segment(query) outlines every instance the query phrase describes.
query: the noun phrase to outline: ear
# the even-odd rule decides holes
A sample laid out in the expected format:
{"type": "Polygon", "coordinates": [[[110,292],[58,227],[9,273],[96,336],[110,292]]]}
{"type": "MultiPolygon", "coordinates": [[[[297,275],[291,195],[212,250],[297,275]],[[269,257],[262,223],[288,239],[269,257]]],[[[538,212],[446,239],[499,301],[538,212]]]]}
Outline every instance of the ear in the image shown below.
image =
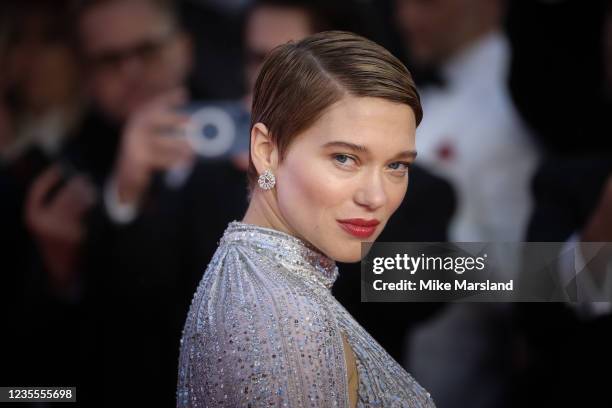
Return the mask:
{"type": "Polygon", "coordinates": [[[267,169],[275,170],[278,163],[278,152],[276,147],[272,140],[267,127],[263,123],[259,122],[253,126],[251,133],[251,145],[250,145],[252,160],[258,174],[262,173],[267,169]]]}

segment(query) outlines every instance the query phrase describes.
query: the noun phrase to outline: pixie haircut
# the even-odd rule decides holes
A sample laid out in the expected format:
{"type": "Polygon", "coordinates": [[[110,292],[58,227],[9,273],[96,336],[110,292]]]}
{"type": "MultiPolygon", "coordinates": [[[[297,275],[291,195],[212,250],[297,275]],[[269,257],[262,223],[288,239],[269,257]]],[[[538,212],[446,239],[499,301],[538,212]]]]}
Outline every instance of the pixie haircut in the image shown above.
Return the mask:
{"type": "MultiPolygon", "coordinates": [[[[383,47],[365,38],[349,32],[339,31],[324,31],[297,42],[290,42],[275,48],[266,58],[255,84],[250,127],[260,122],[267,127],[272,141],[278,149],[280,162],[294,138],[307,129],[319,119],[326,109],[346,96],[375,97],[411,106],[418,126],[422,118],[422,110],[419,96],[410,72],[401,62],[383,47]]],[[[250,153],[248,173],[249,190],[255,185],[258,175],[250,153]]]]}

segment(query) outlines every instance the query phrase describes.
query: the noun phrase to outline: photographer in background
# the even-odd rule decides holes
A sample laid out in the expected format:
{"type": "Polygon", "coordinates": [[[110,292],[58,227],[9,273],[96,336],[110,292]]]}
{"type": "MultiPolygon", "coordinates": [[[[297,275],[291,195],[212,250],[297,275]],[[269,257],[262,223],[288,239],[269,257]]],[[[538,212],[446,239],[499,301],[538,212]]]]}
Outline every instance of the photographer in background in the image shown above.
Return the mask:
{"type": "MultiPolygon", "coordinates": [[[[512,48],[503,25],[508,2],[501,0],[395,0],[396,21],[411,61],[422,69],[438,73],[437,81],[420,89],[425,115],[417,136],[418,163],[433,173],[449,182],[457,193],[457,206],[448,228],[449,240],[459,242],[515,242],[523,240],[532,208],[530,182],[539,161],[539,148],[513,101],[508,87],[512,57],[512,48]]],[[[406,346],[408,353],[407,364],[409,369],[436,398],[437,407],[507,407],[511,388],[513,336],[510,306],[505,304],[485,305],[474,303],[452,303],[441,313],[415,328],[406,346]]],[[[508,251],[501,254],[510,274],[516,273],[518,255],[508,251]]]]}
{"type": "Polygon", "coordinates": [[[244,28],[244,79],[247,89],[242,98],[233,102],[233,108],[241,112],[242,123],[237,123],[237,127],[244,130],[238,135],[243,141],[244,150],[232,158],[235,165],[246,172],[249,163],[250,115],[254,85],[266,55],[276,47],[290,41],[298,41],[307,36],[320,31],[328,30],[333,28],[332,18],[317,1],[302,0],[255,0],[247,10],[244,28]]]}
{"type": "Polygon", "coordinates": [[[77,385],[80,400],[88,405],[108,405],[116,400],[135,405],[173,405],[180,331],[191,295],[227,223],[241,214],[246,206],[243,174],[227,162],[209,163],[199,160],[182,134],[190,117],[179,110],[188,103],[188,95],[200,99],[204,96],[186,85],[192,68],[191,41],[182,30],[172,1],[154,0],[92,0],[81,3],[76,18],[76,44],[85,74],[85,84],[92,103],[79,126],[67,136],[53,163],[34,179],[28,189],[23,210],[28,231],[36,245],[39,262],[28,257],[29,267],[42,271],[41,285],[52,289],[54,297],[48,300],[36,299],[37,319],[48,324],[29,329],[19,347],[24,351],[13,354],[22,355],[35,350],[66,350],[54,361],[42,360],[29,363],[15,362],[24,371],[22,383],[48,383],[60,381],[77,385]],[[168,182],[169,169],[188,168],[180,182],[168,182]],[[54,331],[50,325],[70,315],[70,322],[54,331]],[[63,307],[49,309],[48,305],[60,302],[63,307]],[[67,378],[59,376],[58,371],[66,371],[67,378]],[[62,365],[62,359],[72,363],[62,365]]]}
{"type": "MultiPolygon", "coordinates": [[[[612,400],[606,375],[600,370],[612,363],[612,303],[610,299],[612,292],[612,264],[609,249],[612,238],[612,158],[607,137],[610,133],[610,118],[612,94],[612,8],[609,2],[605,12],[596,18],[603,18],[599,53],[592,55],[593,60],[599,57],[604,61],[601,75],[594,75],[588,80],[599,85],[593,89],[578,87],[571,92],[600,91],[600,99],[588,100],[589,118],[577,113],[574,122],[597,130],[585,140],[570,123],[564,133],[557,134],[559,143],[541,164],[532,183],[535,205],[526,240],[538,242],[564,242],[556,268],[566,287],[575,288],[579,302],[572,303],[515,304],[516,319],[524,338],[523,357],[524,363],[517,375],[516,405],[569,407],[574,406],[612,406],[612,400]],[[597,143],[592,143],[592,137],[602,139],[597,143]],[[599,105],[599,109],[590,108],[599,105]]],[[[565,11],[582,10],[583,4],[574,1],[565,11]]]]}
{"type": "Polygon", "coordinates": [[[118,174],[119,195],[125,202],[138,199],[147,188],[155,169],[162,169],[191,156],[187,144],[183,139],[162,137],[158,129],[167,125],[169,115],[177,122],[186,120],[171,113],[174,105],[181,102],[177,97],[190,69],[189,43],[179,30],[171,6],[161,2],[140,0],[124,1],[86,1],[79,10],[77,19],[78,31],[77,45],[86,73],[86,84],[92,99],[92,106],[76,130],[70,134],[57,155],[60,159],[35,179],[29,192],[26,205],[26,222],[40,249],[45,265],[61,289],[69,289],[77,281],[78,253],[86,233],[82,213],[90,209],[110,173],[118,174]],[[117,160],[119,143],[124,146],[117,160]]]}
{"type": "MultiPolygon", "coordinates": [[[[194,154],[184,134],[190,116],[179,111],[189,103],[185,87],[192,66],[191,44],[179,26],[172,2],[148,0],[115,0],[95,3],[81,12],[80,29],[84,58],[90,61],[92,92],[102,117],[123,125],[105,178],[101,179],[103,201],[93,210],[89,224],[89,237],[84,247],[87,296],[92,301],[87,323],[91,324],[91,337],[97,340],[95,359],[102,369],[96,383],[126,385],[122,400],[166,406],[174,404],[179,340],[184,316],[194,290],[227,222],[239,216],[246,206],[244,174],[228,162],[208,163],[194,154]],[[114,27],[111,34],[106,27],[114,27]]],[[[191,87],[189,97],[203,100],[203,95],[191,87]]],[[[96,140],[102,142],[106,134],[99,132],[96,140]]],[[[113,399],[117,397],[110,393],[106,397],[113,399]]]]}
{"type": "Polygon", "coordinates": [[[44,256],[62,256],[63,246],[77,237],[80,232],[73,224],[63,223],[65,213],[70,212],[70,217],[79,220],[83,210],[92,204],[93,192],[83,187],[85,181],[78,177],[45,210],[56,215],[53,220],[47,219],[47,230],[63,231],[55,245],[40,249],[25,219],[28,193],[35,178],[56,157],[66,142],[68,133],[74,129],[81,117],[83,94],[80,84],[81,72],[71,37],[68,1],[29,0],[22,2],[1,4],[0,9],[0,245],[2,255],[0,280],[2,320],[10,330],[0,354],[3,365],[0,375],[6,384],[45,383],[48,379],[67,381],[75,377],[77,359],[74,350],[78,344],[75,326],[76,313],[70,291],[63,283],[62,270],[45,265],[44,256]],[[33,345],[39,335],[50,331],[58,332],[61,336],[48,336],[44,342],[33,345]]]}

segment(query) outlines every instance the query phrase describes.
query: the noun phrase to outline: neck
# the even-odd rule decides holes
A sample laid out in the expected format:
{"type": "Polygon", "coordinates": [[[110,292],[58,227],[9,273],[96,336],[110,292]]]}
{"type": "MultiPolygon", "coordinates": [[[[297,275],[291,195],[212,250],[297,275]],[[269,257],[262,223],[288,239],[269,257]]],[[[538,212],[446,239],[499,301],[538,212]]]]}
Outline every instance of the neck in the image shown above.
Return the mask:
{"type": "Polygon", "coordinates": [[[275,195],[274,191],[264,192],[258,188],[253,194],[246,213],[242,221],[246,223],[277,230],[295,236],[297,236],[293,231],[281,217],[273,195],[275,195]]]}

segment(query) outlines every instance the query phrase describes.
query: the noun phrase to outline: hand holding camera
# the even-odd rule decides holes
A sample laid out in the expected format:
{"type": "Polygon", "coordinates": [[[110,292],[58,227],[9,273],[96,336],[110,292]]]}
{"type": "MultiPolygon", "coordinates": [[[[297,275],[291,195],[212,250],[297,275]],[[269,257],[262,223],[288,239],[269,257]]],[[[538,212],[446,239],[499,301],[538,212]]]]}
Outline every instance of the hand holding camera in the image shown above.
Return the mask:
{"type": "Polygon", "coordinates": [[[152,176],[155,171],[166,170],[178,165],[190,162],[194,157],[194,152],[185,135],[189,116],[178,111],[178,107],[186,102],[186,93],[184,89],[179,88],[162,95],[143,107],[129,119],[122,136],[120,152],[115,168],[114,175],[116,181],[118,197],[122,204],[137,205],[148,188],[152,176]]]}

